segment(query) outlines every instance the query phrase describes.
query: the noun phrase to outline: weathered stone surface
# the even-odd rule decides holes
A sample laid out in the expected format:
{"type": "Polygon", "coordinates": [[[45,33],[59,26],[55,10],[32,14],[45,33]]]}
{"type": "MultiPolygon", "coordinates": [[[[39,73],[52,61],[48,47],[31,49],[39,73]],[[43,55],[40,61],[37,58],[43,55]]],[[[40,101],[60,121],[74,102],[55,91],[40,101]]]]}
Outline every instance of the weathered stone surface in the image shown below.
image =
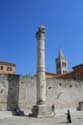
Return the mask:
{"type": "Polygon", "coordinates": [[[40,26],[38,29],[37,34],[36,32],[37,44],[37,76],[36,80],[37,90],[37,102],[39,103],[40,102],[41,103],[46,101],[46,85],[45,70],[45,27],[44,26],[40,26]]]}
{"type": "Polygon", "coordinates": [[[83,101],[79,102],[78,105],[77,110],[79,111],[83,111],[83,101]]]}
{"type": "Polygon", "coordinates": [[[36,104],[34,107],[33,105],[32,112],[31,116],[36,117],[47,117],[52,115],[52,111],[48,105],[47,106],[46,99],[46,84],[45,69],[45,44],[44,46],[45,42],[45,28],[44,26],[40,26],[38,29],[38,32],[36,33],[37,43],[37,70],[36,81],[37,93],[37,97],[36,104]]]}
{"type": "MultiPolygon", "coordinates": [[[[10,75],[11,76],[5,75],[1,76],[0,74],[0,110],[5,110],[15,108],[16,105],[19,105],[20,108],[25,109],[31,109],[34,104],[36,104],[36,79],[37,78],[28,76],[10,75]],[[1,88],[5,88],[3,89],[1,91],[1,88]]],[[[58,80],[55,78],[51,78],[53,79],[47,79],[46,88],[47,99],[47,103],[51,108],[52,104],[55,104],[55,110],[58,109],[67,108],[72,107],[70,108],[78,107],[78,103],[83,101],[83,81],[65,80],[58,80]]]]}
{"type": "Polygon", "coordinates": [[[53,114],[51,109],[52,108],[45,104],[41,104],[43,105],[34,105],[32,109],[32,114],[31,115],[32,117],[36,117],[40,118],[45,117],[53,116],[53,114]]]}

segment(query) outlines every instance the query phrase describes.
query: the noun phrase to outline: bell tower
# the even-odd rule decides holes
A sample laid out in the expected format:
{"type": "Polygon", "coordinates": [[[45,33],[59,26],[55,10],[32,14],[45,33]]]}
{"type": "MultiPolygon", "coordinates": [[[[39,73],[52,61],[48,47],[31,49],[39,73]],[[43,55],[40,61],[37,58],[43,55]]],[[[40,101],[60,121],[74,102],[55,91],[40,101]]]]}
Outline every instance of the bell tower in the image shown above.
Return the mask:
{"type": "Polygon", "coordinates": [[[68,71],[67,66],[68,66],[68,62],[64,56],[61,48],[59,50],[58,57],[56,59],[56,73],[59,74],[63,74],[67,72],[68,71]]]}

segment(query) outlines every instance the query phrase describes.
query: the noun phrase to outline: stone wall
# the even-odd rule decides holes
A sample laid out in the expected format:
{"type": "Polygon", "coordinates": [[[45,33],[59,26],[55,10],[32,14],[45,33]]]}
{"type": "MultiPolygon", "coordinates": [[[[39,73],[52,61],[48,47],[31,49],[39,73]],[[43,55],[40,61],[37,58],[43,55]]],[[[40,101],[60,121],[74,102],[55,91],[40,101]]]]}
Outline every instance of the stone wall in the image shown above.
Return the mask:
{"type": "Polygon", "coordinates": [[[71,108],[76,107],[78,106],[78,102],[83,101],[83,82],[81,81],[77,82],[79,81],[69,80],[61,80],[53,79],[49,79],[47,83],[47,101],[50,105],[55,104],[55,108],[68,108],[73,107],[71,108]]]}
{"type": "MultiPolygon", "coordinates": [[[[13,109],[18,105],[20,108],[25,109],[31,109],[31,107],[35,104],[36,100],[36,81],[35,77],[26,76],[14,75],[0,75],[0,110],[9,110],[13,109]]],[[[50,79],[47,79],[47,93],[46,91],[47,97],[47,103],[51,106],[53,104],[55,104],[55,108],[64,108],[77,107],[78,103],[78,102],[83,101],[83,81],[66,80],[62,80],[54,78],[50,79]]]]}

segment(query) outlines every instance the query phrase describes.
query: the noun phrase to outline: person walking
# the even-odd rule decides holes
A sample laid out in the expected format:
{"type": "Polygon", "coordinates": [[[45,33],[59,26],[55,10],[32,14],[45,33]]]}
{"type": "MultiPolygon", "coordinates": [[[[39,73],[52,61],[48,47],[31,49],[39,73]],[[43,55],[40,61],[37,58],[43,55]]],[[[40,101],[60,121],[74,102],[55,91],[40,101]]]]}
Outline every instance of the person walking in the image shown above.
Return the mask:
{"type": "Polygon", "coordinates": [[[68,109],[66,114],[67,116],[67,123],[72,123],[71,119],[70,112],[68,109]]]}
{"type": "Polygon", "coordinates": [[[52,107],[52,111],[54,114],[55,116],[55,105],[53,103],[52,107]]]}

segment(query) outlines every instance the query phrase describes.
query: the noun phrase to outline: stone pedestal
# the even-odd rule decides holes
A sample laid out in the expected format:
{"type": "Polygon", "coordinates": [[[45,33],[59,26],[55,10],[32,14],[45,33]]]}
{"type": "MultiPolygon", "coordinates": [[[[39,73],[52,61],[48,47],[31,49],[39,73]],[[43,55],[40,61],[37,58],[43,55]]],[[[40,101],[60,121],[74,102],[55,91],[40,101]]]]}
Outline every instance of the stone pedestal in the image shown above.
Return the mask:
{"type": "Polygon", "coordinates": [[[33,106],[32,111],[32,117],[36,117],[41,118],[46,117],[53,116],[52,112],[49,106],[48,106],[44,104],[40,105],[37,105],[33,106]]]}

